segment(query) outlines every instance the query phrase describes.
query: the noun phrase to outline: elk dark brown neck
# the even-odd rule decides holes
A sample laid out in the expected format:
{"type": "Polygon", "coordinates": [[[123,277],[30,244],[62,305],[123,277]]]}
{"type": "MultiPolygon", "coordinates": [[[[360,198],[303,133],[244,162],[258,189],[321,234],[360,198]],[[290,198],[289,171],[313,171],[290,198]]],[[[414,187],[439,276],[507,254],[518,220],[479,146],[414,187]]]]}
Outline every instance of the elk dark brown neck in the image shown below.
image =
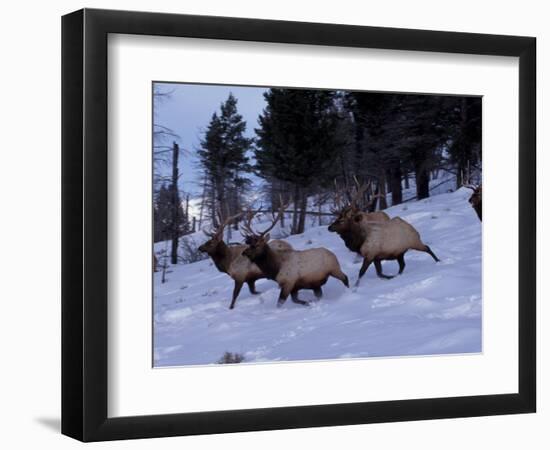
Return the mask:
{"type": "Polygon", "coordinates": [[[252,260],[262,271],[266,275],[268,279],[275,280],[279,272],[280,268],[280,264],[276,255],[270,248],[268,245],[265,245],[264,250],[252,260]]]}
{"type": "Polygon", "coordinates": [[[348,230],[337,232],[343,240],[345,244],[348,249],[354,252],[359,252],[362,245],[364,241],[364,237],[359,232],[348,229],[348,230]]]}
{"type": "Polygon", "coordinates": [[[217,245],[214,252],[210,255],[217,269],[222,272],[227,273],[231,262],[231,256],[228,247],[222,239],[217,245]]]}

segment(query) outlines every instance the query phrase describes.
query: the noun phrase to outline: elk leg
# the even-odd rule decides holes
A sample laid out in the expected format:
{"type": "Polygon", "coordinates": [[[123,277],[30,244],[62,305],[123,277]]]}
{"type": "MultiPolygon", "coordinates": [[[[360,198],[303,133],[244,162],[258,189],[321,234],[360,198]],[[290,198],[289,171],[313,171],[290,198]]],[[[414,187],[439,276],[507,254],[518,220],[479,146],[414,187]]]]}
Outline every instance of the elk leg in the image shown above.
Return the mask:
{"type": "Polygon", "coordinates": [[[399,266],[399,272],[397,273],[401,274],[404,270],[405,266],[404,253],[398,256],[397,259],[399,266]]]}
{"type": "Polygon", "coordinates": [[[314,294],[317,300],[321,299],[323,295],[323,293],[321,287],[313,288],[314,294]]]}
{"type": "Polygon", "coordinates": [[[367,258],[364,258],[362,265],[360,269],[358,278],[356,283],[355,286],[359,286],[360,280],[363,275],[364,275],[372,261],[367,258]]]}
{"type": "Polygon", "coordinates": [[[391,279],[395,277],[383,274],[382,269],[382,265],[380,261],[381,260],[375,259],[374,262],[375,267],[376,271],[378,277],[384,279],[391,279]]]}
{"type": "Polygon", "coordinates": [[[340,270],[340,271],[333,273],[330,274],[337,279],[339,279],[345,286],[349,288],[349,281],[347,276],[340,270]]]}
{"type": "Polygon", "coordinates": [[[243,285],[243,282],[237,281],[235,281],[235,285],[234,287],[232,301],[229,309],[233,309],[235,305],[236,300],[238,296],[243,285]]]}
{"type": "Polygon", "coordinates": [[[291,298],[294,303],[300,304],[305,306],[310,304],[308,302],[301,300],[298,297],[298,291],[299,290],[295,289],[291,291],[291,298]]]}
{"type": "Polygon", "coordinates": [[[255,287],[255,281],[257,280],[251,280],[247,282],[249,289],[250,293],[254,295],[260,294],[262,292],[257,291],[255,287]]]}
{"type": "Polygon", "coordinates": [[[277,307],[281,307],[285,302],[287,298],[290,293],[288,288],[282,287],[280,293],[277,305],[277,307]]]}
{"type": "Polygon", "coordinates": [[[424,245],[424,248],[425,249],[421,250],[431,255],[433,259],[437,262],[441,262],[440,261],[437,256],[433,253],[430,247],[426,245],[424,245]]]}

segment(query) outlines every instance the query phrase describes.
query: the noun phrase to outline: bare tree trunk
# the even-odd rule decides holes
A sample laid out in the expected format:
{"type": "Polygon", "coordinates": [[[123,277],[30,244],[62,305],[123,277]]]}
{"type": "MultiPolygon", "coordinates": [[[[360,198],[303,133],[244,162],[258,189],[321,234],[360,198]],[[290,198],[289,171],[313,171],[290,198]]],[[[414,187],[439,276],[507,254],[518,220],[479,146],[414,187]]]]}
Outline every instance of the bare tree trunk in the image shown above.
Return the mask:
{"type": "Polygon", "coordinates": [[[322,197],[320,193],[318,196],[318,214],[319,212],[318,221],[318,226],[322,226],[322,213],[321,215],[322,209],[322,197]]]}
{"type": "Polygon", "coordinates": [[[394,170],[390,168],[385,171],[386,181],[386,192],[388,193],[392,193],[392,170],[394,170]]]}
{"type": "Polygon", "coordinates": [[[405,189],[410,189],[409,176],[408,172],[406,172],[404,176],[405,185],[405,189]]]}
{"type": "Polygon", "coordinates": [[[456,181],[456,189],[459,189],[464,183],[464,175],[463,170],[460,169],[460,167],[457,168],[456,181]]]}
{"type": "Polygon", "coordinates": [[[210,207],[211,218],[212,220],[212,226],[216,228],[218,225],[216,210],[217,206],[216,197],[216,192],[217,188],[214,180],[212,188],[211,186],[210,198],[211,196],[209,208],[210,207]]]}
{"type": "Polygon", "coordinates": [[[189,224],[190,226],[189,219],[189,194],[186,195],[186,200],[185,213],[184,220],[186,233],[189,233],[189,224]]]}
{"type": "Polygon", "coordinates": [[[392,201],[392,206],[399,205],[402,201],[401,171],[401,167],[399,165],[391,169],[390,174],[390,186],[392,187],[391,191],[392,201]]]}
{"type": "Polygon", "coordinates": [[[308,197],[307,193],[308,193],[306,189],[301,189],[300,192],[300,210],[297,235],[298,234],[302,234],[305,230],[305,223],[307,212],[307,203],[308,197]]]}
{"type": "Polygon", "coordinates": [[[379,209],[382,210],[386,209],[388,207],[386,197],[387,193],[386,192],[386,179],[385,174],[383,171],[379,179],[379,183],[378,184],[380,197],[379,198],[379,209]]]}
{"type": "Polygon", "coordinates": [[[429,172],[420,165],[415,171],[416,183],[416,191],[418,200],[430,197],[429,196],[429,172]]]}
{"type": "MultiPolygon", "coordinates": [[[[280,225],[283,230],[285,227],[285,213],[283,212],[282,216],[281,214],[280,225]]],[[[279,208],[283,206],[281,205],[279,205],[279,208]]]]}
{"type": "Polygon", "coordinates": [[[180,206],[179,201],[179,192],[178,187],[179,171],[178,167],[179,147],[175,141],[173,144],[172,171],[172,177],[171,182],[172,194],[171,199],[172,219],[171,242],[171,264],[177,264],[178,260],[178,254],[177,256],[179,241],[179,210],[180,206]]]}
{"type": "Polygon", "coordinates": [[[166,255],[163,260],[162,273],[161,283],[164,284],[166,281],[166,268],[167,270],[166,255]]]}
{"type": "MultiPolygon", "coordinates": [[[[285,195],[287,190],[289,190],[289,186],[288,183],[278,181],[277,184],[278,189],[276,203],[278,205],[278,209],[284,205],[281,205],[281,201],[285,204],[289,202],[290,199],[285,195]]],[[[284,229],[285,227],[285,213],[283,213],[281,217],[281,222],[280,220],[281,228],[284,229]]]]}
{"type": "Polygon", "coordinates": [[[296,183],[294,186],[293,204],[294,202],[294,211],[292,219],[292,225],[291,234],[297,234],[298,225],[299,205],[299,187],[296,183]]]}
{"type": "MultiPolygon", "coordinates": [[[[239,190],[239,185],[236,181],[235,185],[234,200],[234,209],[231,214],[237,214],[241,209],[240,200],[240,196],[241,194],[239,190]]],[[[239,221],[237,220],[236,219],[233,225],[233,229],[238,232],[239,226],[239,221]]],[[[238,172],[236,172],[235,178],[237,181],[238,177],[238,172]]]]}
{"type": "MultiPolygon", "coordinates": [[[[225,189],[226,187],[225,179],[221,175],[216,178],[216,193],[217,207],[219,211],[222,216],[222,220],[229,215],[229,206],[227,201],[225,189]]],[[[214,215],[216,215],[216,207],[214,207],[214,215]]]]}
{"type": "Polygon", "coordinates": [[[205,174],[203,182],[202,194],[201,199],[199,215],[199,229],[202,229],[202,224],[205,205],[206,201],[207,193],[206,184],[207,186],[207,179],[206,174],[205,174]]]}
{"type": "MultiPolygon", "coordinates": [[[[462,149],[461,156],[458,160],[457,168],[457,172],[456,189],[459,189],[464,184],[469,184],[469,167],[470,152],[465,150],[469,150],[462,145],[462,149]]],[[[460,127],[463,133],[465,131],[467,124],[467,103],[466,98],[463,98],[461,105],[461,123],[460,127]]]]}

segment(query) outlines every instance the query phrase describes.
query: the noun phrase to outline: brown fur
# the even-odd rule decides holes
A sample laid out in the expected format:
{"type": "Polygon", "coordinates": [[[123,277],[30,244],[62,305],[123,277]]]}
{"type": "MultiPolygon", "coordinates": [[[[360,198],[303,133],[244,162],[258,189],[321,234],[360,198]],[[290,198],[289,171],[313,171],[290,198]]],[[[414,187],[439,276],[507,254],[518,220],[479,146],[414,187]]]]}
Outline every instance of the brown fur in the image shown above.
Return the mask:
{"type": "Polygon", "coordinates": [[[386,222],[367,222],[364,217],[359,215],[354,218],[354,227],[362,231],[366,231],[366,237],[360,249],[360,253],[364,259],[363,264],[360,270],[357,285],[369,266],[373,261],[377,269],[380,267],[380,261],[387,260],[398,260],[400,268],[399,275],[403,272],[405,266],[404,255],[407,251],[411,249],[428,253],[437,263],[439,260],[436,255],[431,251],[430,247],[424,244],[421,239],[419,234],[415,228],[403,219],[396,217],[386,222]]]}
{"type": "MultiPolygon", "coordinates": [[[[244,283],[248,284],[249,289],[252,294],[258,294],[255,288],[255,281],[267,277],[256,264],[253,263],[241,253],[248,247],[245,245],[228,245],[222,240],[215,236],[199,247],[199,251],[205,252],[209,255],[219,271],[228,274],[235,282],[232,300],[230,305],[230,309],[234,308],[236,300],[244,283]]],[[[284,241],[274,240],[270,245],[277,249],[291,249],[292,247],[284,241]]]]}
{"type": "Polygon", "coordinates": [[[342,209],[339,213],[336,219],[328,228],[329,231],[338,233],[342,238],[350,251],[358,252],[366,236],[366,232],[364,224],[374,222],[386,222],[390,220],[389,216],[384,211],[378,211],[370,213],[360,211],[356,208],[349,206],[342,209]],[[360,223],[361,227],[355,226],[354,219],[359,216],[361,217],[360,223]]]}
{"type": "Polygon", "coordinates": [[[480,186],[473,188],[473,193],[469,200],[469,202],[472,206],[476,213],[480,221],[482,221],[482,187],[480,184],[480,186]]]}
{"type": "Polygon", "coordinates": [[[303,289],[313,289],[317,298],[322,296],[321,288],[327,281],[330,275],[340,280],[349,287],[348,278],[342,271],[335,255],[325,248],[317,248],[300,251],[291,249],[275,249],[271,243],[268,246],[269,234],[262,236],[255,235],[247,237],[248,248],[242,253],[256,264],[271,279],[275,280],[279,285],[281,289],[278,303],[278,307],[284,303],[289,294],[295,303],[304,304],[308,303],[298,299],[298,290],[303,289]]]}
{"type": "MultiPolygon", "coordinates": [[[[337,218],[328,228],[329,231],[338,233],[343,240],[347,248],[351,251],[361,254],[361,248],[367,236],[367,230],[366,225],[370,223],[381,223],[388,222],[390,219],[386,213],[381,211],[371,212],[373,213],[362,212],[351,206],[347,206],[340,211],[337,218]]],[[[376,267],[377,275],[382,278],[392,278],[382,274],[381,265],[377,262],[376,267]]]]}

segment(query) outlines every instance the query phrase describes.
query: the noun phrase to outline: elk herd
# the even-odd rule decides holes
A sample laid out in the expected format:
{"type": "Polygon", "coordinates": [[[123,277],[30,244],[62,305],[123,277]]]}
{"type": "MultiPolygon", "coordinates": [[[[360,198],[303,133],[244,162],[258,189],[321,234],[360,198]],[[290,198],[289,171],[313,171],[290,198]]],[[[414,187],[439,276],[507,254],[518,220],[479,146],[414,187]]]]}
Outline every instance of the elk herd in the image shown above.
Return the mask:
{"type": "MultiPolygon", "coordinates": [[[[330,277],[336,278],[349,288],[349,279],[342,270],[335,254],[323,247],[304,250],[295,250],[287,241],[276,239],[270,240],[270,232],[281,219],[288,205],[283,204],[282,199],[277,214],[273,214],[270,226],[263,230],[252,228],[252,221],[257,213],[250,210],[224,219],[220,216],[218,220],[218,225],[212,232],[205,232],[209,239],[197,249],[208,254],[219,271],[225,273],[235,281],[232,298],[229,308],[233,309],[242,287],[246,282],[251,294],[258,294],[254,283],[259,279],[269,279],[275,281],[280,289],[277,306],[282,306],[289,296],[293,302],[303,305],[310,304],[299,298],[298,292],[303,289],[311,289],[318,300],[323,296],[322,288],[330,277]],[[244,238],[244,244],[227,244],[223,239],[224,229],[236,220],[242,218],[241,233],[244,238]]],[[[398,274],[404,273],[405,265],[405,255],[407,251],[412,250],[428,253],[436,262],[440,261],[429,246],[423,243],[417,230],[410,224],[399,217],[391,218],[383,211],[368,212],[377,196],[371,196],[371,202],[360,208],[357,203],[368,187],[358,185],[354,195],[348,195],[348,202],[342,202],[340,196],[336,196],[336,208],[331,212],[337,217],[328,227],[328,231],[337,233],[348,249],[363,258],[356,283],[356,287],[370,265],[374,264],[377,276],[383,279],[392,279],[395,275],[387,275],[382,272],[382,261],[396,260],[399,266],[398,274]]],[[[481,220],[481,188],[479,186],[469,200],[481,220]]]]}

